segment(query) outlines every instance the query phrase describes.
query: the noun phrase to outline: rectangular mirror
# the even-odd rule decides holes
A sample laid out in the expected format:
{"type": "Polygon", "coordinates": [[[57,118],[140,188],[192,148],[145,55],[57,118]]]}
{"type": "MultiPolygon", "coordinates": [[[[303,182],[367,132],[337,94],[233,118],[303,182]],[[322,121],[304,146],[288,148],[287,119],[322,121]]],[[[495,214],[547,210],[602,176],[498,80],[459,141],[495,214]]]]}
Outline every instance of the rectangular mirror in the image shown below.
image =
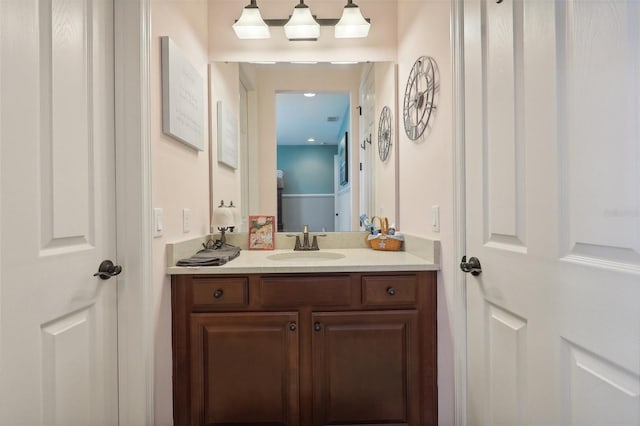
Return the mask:
{"type": "Polygon", "coordinates": [[[285,63],[269,64],[214,62],[209,67],[210,146],[210,189],[212,210],[223,199],[226,205],[232,200],[239,210],[239,231],[246,231],[247,217],[256,214],[276,216],[279,231],[300,232],[302,223],[309,224],[312,231],[356,231],[361,229],[359,219],[361,214],[385,216],[398,227],[398,194],[397,187],[398,163],[397,66],[389,62],[345,64],[301,64],[285,63]],[[238,166],[235,170],[217,158],[217,107],[221,103],[238,121],[238,166]],[[319,101],[326,95],[342,95],[342,103],[334,105],[330,102],[298,102],[293,105],[283,104],[283,99],[299,97],[299,101],[319,101]],[[384,106],[387,118],[380,120],[384,106]],[[316,97],[303,97],[314,92],[316,97]]]}

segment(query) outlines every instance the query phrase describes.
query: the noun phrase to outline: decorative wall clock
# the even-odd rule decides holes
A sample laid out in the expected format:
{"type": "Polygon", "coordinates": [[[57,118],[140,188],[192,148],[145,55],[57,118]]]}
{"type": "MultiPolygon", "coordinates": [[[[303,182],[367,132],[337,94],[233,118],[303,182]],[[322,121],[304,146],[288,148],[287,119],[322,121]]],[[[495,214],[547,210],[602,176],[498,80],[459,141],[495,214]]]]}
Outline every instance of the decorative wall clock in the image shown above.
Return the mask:
{"type": "Polygon", "coordinates": [[[434,103],[436,91],[436,64],[432,57],[421,56],[415,62],[410,72],[404,94],[403,117],[405,132],[408,138],[414,141],[421,137],[428,125],[433,111],[436,107],[434,103]]]}
{"type": "Polygon", "coordinates": [[[386,161],[388,157],[391,144],[392,132],[392,120],[391,111],[388,106],[384,106],[381,112],[379,120],[378,135],[378,153],[381,161],[386,161]]]}

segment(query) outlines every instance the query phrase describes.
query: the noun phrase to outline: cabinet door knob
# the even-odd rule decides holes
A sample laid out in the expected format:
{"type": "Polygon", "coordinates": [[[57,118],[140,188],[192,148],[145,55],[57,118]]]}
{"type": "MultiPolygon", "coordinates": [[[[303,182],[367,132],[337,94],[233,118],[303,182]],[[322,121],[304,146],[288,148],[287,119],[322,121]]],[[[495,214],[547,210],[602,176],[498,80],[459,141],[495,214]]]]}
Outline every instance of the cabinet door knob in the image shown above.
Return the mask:
{"type": "Polygon", "coordinates": [[[292,332],[297,330],[297,326],[295,322],[291,322],[290,324],[289,322],[289,330],[292,331],[292,332]]]}
{"type": "Polygon", "coordinates": [[[321,331],[322,327],[320,323],[319,322],[315,322],[314,325],[314,330],[317,332],[321,331]]]}
{"type": "Polygon", "coordinates": [[[220,299],[223,295],[223,290],[221,289],[216,289],[213,295],[215,299],[220,299]]]}
{"type": "Polygon", "coordinates": [[[396,290],[392,287],[388,287],[386,291],[388,295],[393,296],[396,294],[396,290]]]}

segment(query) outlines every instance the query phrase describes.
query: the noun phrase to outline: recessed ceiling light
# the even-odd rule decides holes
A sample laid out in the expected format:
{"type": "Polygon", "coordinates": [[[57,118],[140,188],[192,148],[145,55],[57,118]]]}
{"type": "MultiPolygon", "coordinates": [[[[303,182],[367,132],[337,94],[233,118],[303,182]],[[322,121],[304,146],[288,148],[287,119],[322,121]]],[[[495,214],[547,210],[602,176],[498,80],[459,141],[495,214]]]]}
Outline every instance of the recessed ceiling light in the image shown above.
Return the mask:
{"type": "Polygon", "coordinates": [[[316,141],[315,140],[314,138],[308,138],[307,141],[308,143],[312,143],[316,141]]]}
{"type": "Polygon", "coordinates": [[[304,96],[307,97],[312,98],[310,97],[315,97],[316,95],[316,93],[308,92],[309,93],[304,93],[304,96]]]}

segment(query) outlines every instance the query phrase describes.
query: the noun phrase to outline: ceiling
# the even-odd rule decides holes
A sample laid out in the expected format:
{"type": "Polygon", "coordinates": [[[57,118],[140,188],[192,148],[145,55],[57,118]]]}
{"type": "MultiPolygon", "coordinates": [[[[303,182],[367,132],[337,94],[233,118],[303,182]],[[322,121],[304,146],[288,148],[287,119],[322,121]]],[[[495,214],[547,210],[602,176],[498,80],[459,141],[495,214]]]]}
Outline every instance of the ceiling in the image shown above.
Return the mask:
{"type": "Polygon", "coordinates": [[[312,97],[306,97],[303,92],[282,92],[276,94],[276,117],[277,145],[337,145],[341,137],[341,130],[348,115],[350,102],[348,92],[318,92],[312,97]],[[315,142],[308,142],[308,138],[313,138],[315,142]]]}

